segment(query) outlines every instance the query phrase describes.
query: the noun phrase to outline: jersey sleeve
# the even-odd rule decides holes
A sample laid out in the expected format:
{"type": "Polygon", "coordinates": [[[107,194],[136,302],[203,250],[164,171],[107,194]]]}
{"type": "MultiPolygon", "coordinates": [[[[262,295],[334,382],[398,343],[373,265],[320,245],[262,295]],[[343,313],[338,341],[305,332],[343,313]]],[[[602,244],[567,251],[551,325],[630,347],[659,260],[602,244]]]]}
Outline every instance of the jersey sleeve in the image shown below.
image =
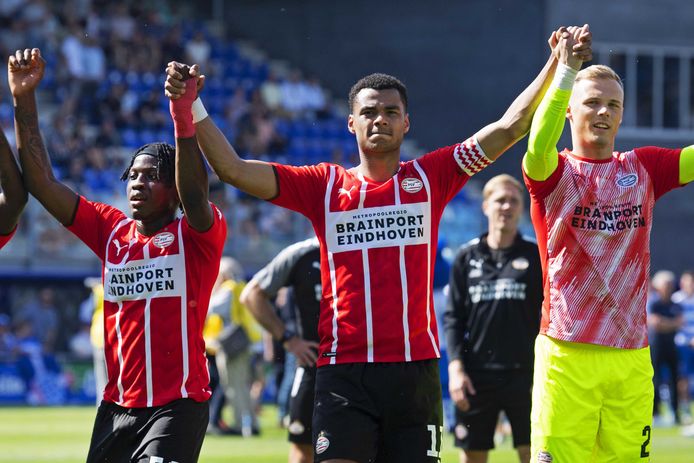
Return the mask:
{"type": "Polygon", "coordinates": [[[464,351],[464,341],[467,327],[468,309],[468,286],[467,273],[465,267],[466,258],[463,250],[456,258],[453,264],[450,276],[448,298],[443,320],[447,347],[447,353],[449,360],[462,360],[464,351]]]}
{"type": "Polygon", "coordinates": [[[314,249],[317,245],[317,240],[312,239],[302,242],[296,243],[286,248],[282,251],[267,265],[255,274],[251,281],[255,282],[259,287],[270,299],[274,299],[281,288],[289,285],[292,272],[295,264],[307,253],[314,249]]]}
{"type": "Polygon", "coordinates": [[[481,171],[493,162],[486,155],[476,139],[472,137],[461,143],[441,148],[422,156],[417,161],[430,177],[433,189],[442,195],[442,200],[446,203],[452,199],[472,176],[481,171]]]}
{"type": "Polygon", "coordinates": [[[555,189],[561,178],[566,161],[564,157],[560,155],[557,159],[557,166],[550,176],[544,180],[535,180],[526,173],[525,168],[523,170],[523,178],[526,186],[531,197],[535,199],[540,200],[548,196],[555,189]]]}
{"type": "Polygon", "coordinates": [[[566,112],[571,94],[570,90],[561,89],[553,84],[541,102],[533,117],[528,140],[528,148],[523,160],[523,171],[525,176],[535,181],[545,181],[557,170],[558,162],[558,154],[556,146],[564,128],[566,112]]]}
{"type": "Polygon", "coordinates": [[[680,182],[680,161],[681,149],[672,149],[649,146],[635,149],[635,153],[641,163],[649,174],[654,190],[656,200],[669,191],[682,185],[680,182]]]}
{"type": "Polygon", "coordinates": [[[274,204],[300,213],[311,219],[319,212],[323,210],[324,195],[327,187],[329,166],[323,163],[318,165],[297,167],[279,164],[273,164],[278,185],[278,195],[270,200],[274,204]]]}
{"type": "Polygon", "coordinates": [[[66,228],[77,236],[83,242],[103,261],[105,257],[106,243],[112,231],[119,222],[127,218],[123,212],[111,206],[101,203],[90,201],[80,195],[76,214],[73,223],[66,228]]]}
{"type": "Polygon", "coordinates": [[[212,226],[207,230],[202,232],[198,231],[191,227],[185,217],[183,217],[181,227],[184,237],[187,238],[187,245],[195,248],[201,255],[204,262],[213,262],[218,266],[225,243],[227,235],[227,224],[223,215],[216,205],[210,203],[213,211],[214,220],[212,226]]]}
{"type": "Polygon", "coordinates": [[[17,226],[15,226],[15,227],[9,234],[5,235],[0,234],[0,249],[3,247],[9,242],[16,232],[17,228],[17,226]]]}

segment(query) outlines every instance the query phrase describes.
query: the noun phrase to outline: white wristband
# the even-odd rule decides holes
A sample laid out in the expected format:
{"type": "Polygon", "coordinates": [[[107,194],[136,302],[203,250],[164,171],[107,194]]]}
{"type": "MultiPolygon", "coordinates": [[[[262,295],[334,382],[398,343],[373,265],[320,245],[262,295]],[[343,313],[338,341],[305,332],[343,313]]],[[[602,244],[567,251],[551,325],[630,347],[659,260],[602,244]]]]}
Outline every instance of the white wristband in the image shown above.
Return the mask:
{"type": "Polygon", "coordinates": [[[193,119],[193,123],[197,123],[209,116],[200,98],[198,97],[192,104],[191,108],[193,119]]]}
{"type": "Polygon", "coordinates": [[[563,90],[572,90],[578,71],[564,64],[559,63],[557,67],[553,81],[553,86],[563,90]]]}

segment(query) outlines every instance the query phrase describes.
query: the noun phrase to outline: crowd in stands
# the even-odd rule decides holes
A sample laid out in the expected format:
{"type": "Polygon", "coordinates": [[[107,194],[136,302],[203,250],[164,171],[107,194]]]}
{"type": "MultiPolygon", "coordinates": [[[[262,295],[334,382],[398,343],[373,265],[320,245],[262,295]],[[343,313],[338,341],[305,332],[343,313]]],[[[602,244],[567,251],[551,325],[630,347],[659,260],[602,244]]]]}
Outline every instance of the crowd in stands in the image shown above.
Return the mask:
{"type": "MultiPolygon", "coordinates": [[[[41,0],[0,0],[0,54],[7,56],[19,48],[39,47],[48,63],[39,101],[42,128],[53,165],[60,179],[87,197],[123,205],[124,185],[118,180],[128,155],[137,147],[156,140],[173,142],[173,131],[163,90],[163,70],[170,59],[200,64],[207,78],[203,98],[209,112],[242,156],[301,165],[323,161],[354,164],[357,157],[355,139],[346,129],[345,117],[336,108],[330,96],[315,77],[304,77],[299,70],[272,64],[258,51],[229,40],[209,22],[198,20],[181,21],[165,1],[147,3],[76,0],[58,3],[41,0]]],[[[233,229],[227,251],[255,268],[285,245],[311,233],[305,220],[219,185],[220,192],[233,229]]],[[[0,259],[0,265],[23,258],[22,265],[42,265],[42,261],[73,261],[72,265],[96,265],[88,250],[38,208],[31,203],[12,244],[0,259]]],[[[0,80],[0,124],[10,140],[14,140],[12,104],[4,76],[0,80]]]]}

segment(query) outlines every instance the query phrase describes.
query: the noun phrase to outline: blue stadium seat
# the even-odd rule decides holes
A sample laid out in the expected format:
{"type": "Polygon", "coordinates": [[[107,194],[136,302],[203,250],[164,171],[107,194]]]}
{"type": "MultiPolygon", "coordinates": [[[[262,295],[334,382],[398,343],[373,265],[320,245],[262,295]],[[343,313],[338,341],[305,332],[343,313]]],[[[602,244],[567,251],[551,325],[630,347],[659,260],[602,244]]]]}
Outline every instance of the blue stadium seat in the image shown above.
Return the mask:
{"type": "Polygon", "coordinates": [[[140,146],[139,141],[140,141],[138,133],[134,129],[130,128],[127,128],[120,131],[122,142],[127,148],[136,148],[140,146]]]}

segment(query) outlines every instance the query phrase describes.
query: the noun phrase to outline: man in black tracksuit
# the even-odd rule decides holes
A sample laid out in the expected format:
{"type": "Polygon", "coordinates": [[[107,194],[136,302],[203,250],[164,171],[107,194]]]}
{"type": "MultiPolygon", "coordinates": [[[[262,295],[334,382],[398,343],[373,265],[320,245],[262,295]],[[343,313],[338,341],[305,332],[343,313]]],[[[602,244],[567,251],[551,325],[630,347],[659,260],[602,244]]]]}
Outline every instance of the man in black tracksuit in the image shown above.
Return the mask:
{"type": "Polygon", "coordinates": [[[522,463],[530,460],[530,420],[533,356],[534,341],[539,329],[543,295],[542,284],[542,273],[537,245],[518,234],[518,223],[523,207],[523,190],[521,184],[510,175],[500,175],[488,181],[483,190],[483,210],[489,221],[488,233],[464,245],[457,254],[451,272],[448,302],[444,323],[449,359],[449,390],[456,409],[455,443],[462,449],[461,462],[487,462],[488,451],[494,447],[493,437],[500,410],[505,412],[512,426],[514,444],[522,463]]]}

